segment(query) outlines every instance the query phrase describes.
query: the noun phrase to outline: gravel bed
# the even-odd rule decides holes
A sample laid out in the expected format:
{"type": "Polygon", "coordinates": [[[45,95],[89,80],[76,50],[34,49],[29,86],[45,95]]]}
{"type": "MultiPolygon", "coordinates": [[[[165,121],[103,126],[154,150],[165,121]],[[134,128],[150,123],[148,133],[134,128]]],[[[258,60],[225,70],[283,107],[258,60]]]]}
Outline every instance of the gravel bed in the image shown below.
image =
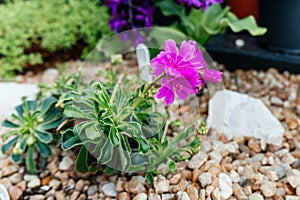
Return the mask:
{"type": "MultiPolygon", "coordinates": [[[[125,200],[129,199],[140,200],[166,200],[177,199],[184,200],[211,199],[215,200],[228,199],[253,200],[274,199],[299,200],[300,190],[300,76],[286,72],[280,73],[274,69],[270,69],[266,72],[260,71],[248,71],[238,70],[232,73],[225,71],[224,76],[225,88],[259,98],[268,106],[274,115],[282,124],[285,130],[284,138],[281,146],[274,146],[254,138],[242,137],[235,137],[231,140],[228,140],[218,132],[212,131],[206,136],[201,136],[202,143],[200,152],[193,156],[190,160],[177,163],[177,170],[171,174],[166,174],[166,166],[160,165],[160,171],[163,175],[156,177],[153,186],[146,183],[143,174],[126,175],[120,174],[109,176],[102,174],[82,174],[75,171],[74,166],[76,156],[71,152],[62,152],[58,148],[53,148],[53,155],[46,160],[39,160],[40,165],[46,169],[39,175],[29,175],[22,166],[13,163],[4,155],[0,154],[0,183],[6,187],[12,199],[25,199],[36,200],[43,199],[52,200],[103,199],[107,200],[118,199],[125,200]]],[[[200,107],[201,114],[205,115],[207,111],[208,94],[206,93],[201,97],[201,102],[205,102],[200,107]]],[[[1,127],[0,132],[6,131],[1,127]]]]}

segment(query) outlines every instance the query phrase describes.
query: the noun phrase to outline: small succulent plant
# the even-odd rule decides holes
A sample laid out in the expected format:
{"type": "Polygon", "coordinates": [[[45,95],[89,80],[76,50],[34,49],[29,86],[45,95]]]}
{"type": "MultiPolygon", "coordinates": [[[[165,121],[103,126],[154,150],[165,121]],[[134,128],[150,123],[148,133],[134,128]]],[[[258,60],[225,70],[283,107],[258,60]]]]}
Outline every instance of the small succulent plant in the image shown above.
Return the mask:
{"type": "Polygon", "coordinates": [[[33,155],[36,149],[39,154],[43,157],[47,157],[51,155],[51,149],[49,145],[54,139],[59,138],[54,134],[52,130],[56,128],[61,124],[64,119],[61,109],[54,106],[57,102],[57,99],[53,97],[49,97],[45,99],[40,103],[37,101],[29,101],[24,97],[22,100],[22,104],[16,107],[17,114],[12,114],[12,121],[6,119],[1,126],[7,127],[12,129],[12,130],[2,135],[3,140],[10,140],[3,145],[2,149],[3,153],[10,153],[11,157],[14,162],[21,162],[23,159],[23,155],[26,154],[26,164],[27,170],[31,173],[36,173],[37,171],[35,166],[34,159],[33,155]]]}

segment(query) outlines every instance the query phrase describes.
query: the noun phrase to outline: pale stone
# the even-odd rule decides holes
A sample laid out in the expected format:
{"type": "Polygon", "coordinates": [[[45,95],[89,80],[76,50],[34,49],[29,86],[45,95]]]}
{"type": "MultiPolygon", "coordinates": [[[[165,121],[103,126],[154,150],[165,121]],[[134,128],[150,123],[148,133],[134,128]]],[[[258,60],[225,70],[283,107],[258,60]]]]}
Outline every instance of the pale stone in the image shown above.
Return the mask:
{"type": "Polygon", "coordinates": [[[147,194],[143,193],[141,193],[137,195],[132,199],[135,200],[147,200],[148,197],[147,194]]]}
{"type": "Polygon", "coordinates": [[[219,187],[221,195],[222,198],[226,199],[230,197],[233,193],[232,184],[231,178],[226,174],[225,173],[221,173],[218,175],[219,179],[219,187]]]}
{"type": "Polygon", "coordinates": [[[275,195],[276,193],[276,184],[272,182],[266,182],[262,184],[260,188],[262,192],[265,197],[271,197],[275,195]]]}
{"type": "Polygon", "coordinates": [[[169,191],[170,187],[169,182],[169,180],[167,180],[163,177],[159,176],[160,177],[155,177],[154,180],[154,188],[157,194],[161,194],[169,191]]]}
{"type": "Polygon", "coordinates": [[[206,172],[202,174],[198,177],[200,178],[198,179],[202,187],[205,188],[206,186],[211,184],[212,182],[212,178],[210,173],[208,172],[206,172]]]}
{"type": "Polygon", "coordinates": [[[107,183],[102,186],[103,191],[106,196],[114,197],[118,195],[117,194],[116,188],[114,183],[107,183]]]}
{"type": "Polygon", "coordinates": [[[153,80],[152,75],[150,72],[151,71],[150,60],[150,55],[148,47],[144,44],[141,43],[137,45],[136,50],[137,60],[140,72],[140,78],[145,81],[147,82],[151,82],[153,80]]]}
{"type": "Polygon", "coordinates": [[[264,198],[261,194],[257,193],[254,193],[249,196],[249,200],[264,200],[264,198]]]}
{"type": "Polygon", "coordinates": [[[229,174],[230,178],[231,178],[232,182],[237,183],[240,181],[240,177],[238,173],[233,170],[231,170],[229,174]]]}
{"type": "Polygon", "coordinates": [[[288,183],[294,188],[298,187],[299,185],[300,187],[300,171],[295,169],[294,168],[290,174],[289,172],[289,175],[287,177],[288,183]]]}
{"type": "Polygon", "coordinates": [[[185,192],[180,191],[178,192],[177,193],[177,200],[190,200],[190,199],[187,193],[185,192]]]}
{"type": "Polygon", "coordinates": [[[36,178],[28,182],[27,186],[30,188],[34,188],[40,186],[41,184],[41,180],[38,178],[36,178]]]}
{"type": "Polygon", "coordinates": [[[273,116],[271,112],[264,104],[260,99],[253,98],[247,95],[235,92],[228,90],[223,90],[217,92],[212,98],[209,103],[209,113],[207,121],[208,127],[211,128],[220,130],[228,139],[232,139],[235,136],[242,136],[255,137],[259,139],[264,139],[268,143],[273,144],[279,146],[281,145],[284,132],[284,130],[280,122],[273,116]]]}
{"type": "Polygon", "coordinates": [[[60,164],[59,165],[59,170],[64,171],[69,170],[74,164],[74,160],[71,158],[67,156],[65,156],[62,160],[60,164]]]}
{"type": "MultiPolygon", "coordinates": [[[[96,185],[91,185],[88,189],[87,194],[89,195],[87,196],[91,196],[94,195],[97,191],[98,193],[98,186],[96,185]]],[[[116,195],[116,191],[115,193],[114,197],[116,195]]],[[[104,188],[107,189],[108,189],[108,187],[104,188]]],[[[103,185],[102,189],[104,187],[103,185]]],[[[104,190],[103,192],[105,193],[104,190]]],[[[107,196],[109,196],[108,194],[107,196]]]]}
{"type": "Polygon", "coordinates": [[[3,184],[0,184],[0,199],[3,200],[10,200],[10,196],[12,200],[15,200],[19,198],[19,195],[17,194],[9,194],[9,193],[6,188],[3,184]],[[12,195],[16,195],[15,197],[12,195]]]}
{"type": "Polygon", "coordinates": [[[167,194],[163,194],[161,195],[162,199],[163,200],[174,200],[175,196],[175,194],[165,193],[167,194]]]}
{"type": "Polygon", "coordinates": [[[201,167],[205,162],[208,158],[208,155],[207,154],[202,152],[198,152],[197,154],[192,157],[192,158],[188,163],[188,167],[191,169],[196,169],[201,167]]]}

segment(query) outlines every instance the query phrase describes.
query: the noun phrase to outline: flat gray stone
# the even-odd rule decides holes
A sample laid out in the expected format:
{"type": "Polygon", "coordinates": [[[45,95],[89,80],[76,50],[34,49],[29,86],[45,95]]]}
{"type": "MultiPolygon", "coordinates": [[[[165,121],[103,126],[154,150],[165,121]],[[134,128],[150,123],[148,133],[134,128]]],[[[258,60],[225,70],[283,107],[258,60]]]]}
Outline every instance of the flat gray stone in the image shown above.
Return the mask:
{"type": "Polygon", "coordinates": [[[244,94],[242,94],[228,90],[224,90],[216,92],[212,98],[209,103],[209,113],[207,121],[208,127],[211,128],[220,130],[228,139],[232,139],[235,136],[244,136],[253,137],[267,141],[267,143],[272,144],[279,146],[282,144],[284,129],[279,121],[273,116],[271,112],[263,103],[260,99],[254,98],[244,94]],[[220,126],[221,123],[224,126],[220,126]]]}

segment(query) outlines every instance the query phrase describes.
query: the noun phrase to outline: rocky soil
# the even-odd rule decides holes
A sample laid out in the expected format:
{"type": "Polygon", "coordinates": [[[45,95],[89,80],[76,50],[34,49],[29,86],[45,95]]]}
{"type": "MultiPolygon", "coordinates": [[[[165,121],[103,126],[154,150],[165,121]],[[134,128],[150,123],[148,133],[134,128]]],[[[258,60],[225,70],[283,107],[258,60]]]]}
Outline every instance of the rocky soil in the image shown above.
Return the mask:
{"type": "MultiPolygon", "coordinates": [[[[58,148],[53,148],[53,155],[46,160],[39,160],[40,165],[45,167],[44,171],[38,175],[29,175],[22,166],[12,163],[8,157],[0,153],[0,183],[6,187],[12,200],[19,199],[41,200],[45,199],[50,200],[55,199],[59,200],[94,199],[109,200],[116,199],[125,200],[129,199],[140,200],[169,200],[173,199],[188,200],[207,199],[220,200],[225,199],[254,200],[273,199],[300,200],[300,194],[300,76],[286,72],[278,73],[275,69],[271,69],[267,72],[237,70],[233,73],[225,71],[224,76],[225,88],[262,99],[276,117],[282,124],[285,129],[284,139],[281,146],[274,146],[254,138],[242,137],[235,137],[231,140],[228,140],[218,132],[212,131],[206,136],[201,136],[202,143],[200,152],[193,156],[190,160],[177,163],[177,170],[171,174],[166,174],[166,166],[161,165],[159,170],[163,174],[157,177],[153,185],[146,184],[143,174],[128,175],[120,174],[109,176],[102,174],[93,175],[77,173],[74,169],[75,155],[71,152],[62,152],[58,148]]],[[[207,104],[209,97],[206,92],[201,98],[200,112],[205,116],[207,112],[207,104]]],[[[3,127],[0,132],[4,132],[3,127]]]]}

